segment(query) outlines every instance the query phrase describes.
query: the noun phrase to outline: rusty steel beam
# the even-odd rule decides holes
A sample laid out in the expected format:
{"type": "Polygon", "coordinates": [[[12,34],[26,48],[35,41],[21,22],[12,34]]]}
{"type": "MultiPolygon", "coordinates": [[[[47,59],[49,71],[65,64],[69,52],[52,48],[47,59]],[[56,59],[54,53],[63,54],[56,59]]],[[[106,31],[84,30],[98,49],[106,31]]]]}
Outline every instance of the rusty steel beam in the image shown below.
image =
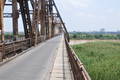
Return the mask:
{"type": "Polygon", "coordinates": [[[53,2],[53,7],[54,5],[56,12],[57,10],[57,14],[63,26],[64,32],[69,43],[69,34],[66,28],[65,23],[64,23],[62,18],[56,5],[54,0],[52,0],[53,2]]]}
{"type": "Polygon", "coordinates": [[[37,0],[34,0],[36,2],[33,2],[33,0],[29,0],[31,1],[29,2],[31,2],[33,9],[33,17],[32,15],[33,19],[32,17],[32,22],[33,36],[33,40],[32,41],[33,45],[36,45],[37,43],[39,31],[37,30],[39,30],[38,26],[39,20],[38,15],[39,17],[39,13],[38,8],[39,10],[38,4],[39,4],[37,0]]]}
{"type": "Polygon", "coordinates": [[[4,40],[4,32],[3,19],[3,7],[4,3],[3,0],[0,0],[0,25],[1,37],[1,42],[5,41],[4,40]]]}
{"type": "MultiPolygon", "coordinates": [[[[28,39],[30,39],[29,44],[33,46],[44,40],[51,38],[55,36],[55,32],[56,28],[58,25],[62,25],[62,29],[67,36],[68,36],[68,31],[67,33],[66,27],[62,19],[55,3],[54,0],[11,0],[10,1],[11,2],[9,3],[4,3],[9,1],[10,0],[5,0],[0,0],[0,26],[1,36],[2,34],[1,39],[1,41],[4,41],[4,38],[3,17],[8,18],[12,18],[13,30],[13,36],[14,40],[13,42],[17,40],[18,36],[18,20],[20,13],[22,17],[23,24],[25,36],[26,39],[30,38],[28,39]],[[12,13],[7,13],[9,12],[3,14],[4,5],[5,6],[12,6],[12,13]],[[16,4],[19,4],[20,11],[18,8],[18,5],[16,4]],[[32,6],[32,10],[30,9],[30,5],[32,6]]],[[[13,47],[12,43],[11,46],[13,47]]],[[[60,31],[61,33],[61,28],[60,31]]],[[[5,50],[4,48],[3,50],[5,50]]]]}
{"type": "Polygon", "coordinates": [[[53,37],[55,33],[54,34],[55,29],[55,25],[53,21],[54,19],[53,8],[53,4],[52,0],[49,0],[49,9],[51,17],[51,31],[50,35],[52,36],[49,37],[53,37]]]}
{"type": "Polygon", "coordinates": [[[49,1],[46,1],[46,14],[45,18],[46,30],[46,39],[49,39],[49,28],[50,30],[49,21],[50,23],[49,18],[49,1]]]}
{"type": "Polygon", "coordinates": [[[41,4],[40,17],[41,29],[41,35],[45,35],[45,0],[41,0],[41,4]]]}
{"type": "Polygon", "coordinates": [[[17,5],[17,1],[16,0],[12,0],[12,13],[13,17],[12,15],[13,22],[12,20],[13,24],[13,40],[16,41],[18,37],[18,22],[19,14],[17,5]]]}
{"type": "MultiPolygon", "coordinates": [[[[4,1],[0,0],[0,25],[1,37],[1,42],[5,41],[4,40],[4,34],[3,31],[4,33],[3,28],[3,2],[4,1]]],[[[0,61],[4,60],[3,59],[3,54],[4,53],[0,52],[0,61]]],[[[2,45],[1,47],[3,47],[2,45]]]]}
{"type": "Polygon", "coordinates": [[[17,31],[18,31],[16,26],[18,26],[17,24],[19,23],[15,22],[17,23],[14,23],[16,20],[17,22],[18,15],[20,14],[22,15],[22,18],[24,27],[25,37],[28,38],[37,38],[36,36],[40,35],[45,37],[46,39],[49,38],[53,37],[55,34],[55,28],[58,23],[61,23],[63,27],[63,29],[65,33],[65,34],[69,34],[68,33],[66,29],[66,27],[62,19],[55,3],[54,0],[17,0],[16,4],[15,5],[14,0],[12,0],[12,6],[13,4],[12,10],[13,8],[13,13],[7,13],[3,16],[9,18],[9,17],[13,17],[13,29],[14,37],[15,41],[16,39],[16,35],[18,34],[17,31]],[[28,1],[30,1],[31,4],[33,9],[32,14],[30,13],[28,1]],[[19,3],[20,9],[21,10],[17,10],[17,2],[19,3]],[[58,19],[62,22],[55,22],[56,19],[58,19]],[[41,29],[40,27],[41,30],[39,32],[39,25],[41,25],[41,29]],[[54,12],[53,7],[56,10],[54,14],[54,12]],[[32,15],[32,19],[31,21],[30,15],[32,15]],[[20,13],[18,14],[18,11],[20,13]],[[16,14],[17,13],[17,16],[16,14]]]}
{"type": "Polygon", "coordinates": [[[74,80],[91,80],[91,78],[87,71],[86,70],[83,64],[78,57],[74,51],[69,44],[68,40],[65,38],[65,42],[68,55],[70,64],[71,65],[71,69],[73,74],[74,80]]]}
{"type": "Polygon", "coordinates": [[[34,7],[35,1],[37,4],[36,0],[30,0],[30,2],[32,6],[33,9],[34,7]]]}
{"type": "Polygon", "coordinates": [[[0,30],[2,30],[3,24],[3,2],[4,1],[0,0],[0,30]]]}
{"type": "MultiPolygon", "coordinates": [[[[12,16],[13,13],[4,13],[4,18],[12,18],[13,14],[12,16]]],[[[32,15],[33,14],[33,10],[29,10],[29,14],[32,15]]],[[[18,14],[19,12],[18,17],[21,13],[20,10],[18,10],[18,14]]],[[[12,6],[11,4],[10,6],[12,6]]]]}
{"type": "Polygon", "coordinates": [[[28,1],[26,0],[18,0],[18,1],[20,8],[21,13],[23,22],[25,35],[26,38],[32,38],[32,34],[33,36],[32,31],[32,26],[29,12],[29,8],[28,1]]]}
{"type": "MultiPolygon", "coordinates": [[[[66,29],[66,27],[62,19],[55,3],[54,0],[18,0],[12,0],[12,3],[10,3],[11,6],[11,4],[14,6],[12,7],[13,13],[6,13],[5,12],[4,17],[8,18],[12,17],[13,19],[13,29],[14,39],[15,41],[18,34],[18,22],[14,22],[19,20],[18,19],[19,14],[23,15],[22,16],[23,23],[24,27],[25,37],[28,38],[35,38],[36,40],[32,42],[38,43],[36,42],[35,42],[39,36],[43,36],[47,39],[53,37],[55,34],[55,28],[58,23],[61,23],[63,27],[64,32],[68,35],[68,33],[66,29]],[[29,4],[28,4],[29,2],[27,1],[30,1],[33,10],[31,14],[31,12],[29,8],[29,4]],[[17,10],[17,3],[18,1],[20,8],[20,10],[17,10]],[[56,19],[58,19],[61,21],[59,22],[55,22],[56,19]],[[32,15],[32,19],[31,21],[30,15],[32,15]],[[53,7],[56,11],[54,13],[53,7]],[[39,30],[39,26],[40,24],[40,28],[39,30]],[[15,1],[16,1],[16,3],[14,2],[15,1]]],[[[9,5],[9,4],[7,5],[8,7],[9,5]]]]}

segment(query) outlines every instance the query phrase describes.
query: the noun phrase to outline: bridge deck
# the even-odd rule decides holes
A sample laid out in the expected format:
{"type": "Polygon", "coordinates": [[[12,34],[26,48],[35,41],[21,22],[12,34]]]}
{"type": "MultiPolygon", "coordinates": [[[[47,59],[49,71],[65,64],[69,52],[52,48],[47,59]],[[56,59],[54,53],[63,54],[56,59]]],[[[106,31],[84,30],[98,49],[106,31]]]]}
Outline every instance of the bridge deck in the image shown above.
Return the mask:
{"type": "Polygon", "coordinates": [[[73,76],[71,70],[71,66],[70,65],[68,56],[66,47],[63,35],[61,41],[61,42],[59,46],[56,58],[54,64],[52,72],[50,79],[51,80],[73,80],[73,76]]]}
{"type": "Polygon", "coordinates": [[[33,49],[32,49],[24,54],[9,62],[0,67],[0,80],[41,80],[48,79],[50,76],[50,72],[51,72],[54,60],[59,47],[60,42],[62,37],[61,36],[57,36],[59,37],[56,37],[41,44],[33,49]]]}

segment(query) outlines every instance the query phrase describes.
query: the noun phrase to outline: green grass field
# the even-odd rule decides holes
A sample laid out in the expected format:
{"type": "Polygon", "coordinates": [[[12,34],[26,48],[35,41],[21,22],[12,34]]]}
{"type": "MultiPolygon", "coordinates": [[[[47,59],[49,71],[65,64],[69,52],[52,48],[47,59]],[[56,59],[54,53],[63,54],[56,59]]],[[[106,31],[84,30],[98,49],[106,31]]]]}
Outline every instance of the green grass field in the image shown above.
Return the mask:
{"type": "Polygon", "coordinates": [[[87,43],[78,45],[74,45],[72,46],[78,56],[83,63],[84,63],[85,67],[89,74],[92,79],[93,80],[120,80],[120,42],[90,42],[92,43],[87,43]]]}

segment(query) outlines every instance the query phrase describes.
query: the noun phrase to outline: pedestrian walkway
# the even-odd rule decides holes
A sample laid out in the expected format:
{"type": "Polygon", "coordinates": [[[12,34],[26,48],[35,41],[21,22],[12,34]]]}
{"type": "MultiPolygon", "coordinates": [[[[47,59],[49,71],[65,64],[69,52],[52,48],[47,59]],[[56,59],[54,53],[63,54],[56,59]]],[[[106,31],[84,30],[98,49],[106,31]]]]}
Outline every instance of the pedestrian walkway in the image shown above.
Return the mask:
{"type": "Polygon", "coordinates": [[[50,79],[51,80],[73,80],[73,78],[70,65],[67,52],[64,39],[62,35],[62,37],[61,41],[58,51],[54,64],[50,79]]]}

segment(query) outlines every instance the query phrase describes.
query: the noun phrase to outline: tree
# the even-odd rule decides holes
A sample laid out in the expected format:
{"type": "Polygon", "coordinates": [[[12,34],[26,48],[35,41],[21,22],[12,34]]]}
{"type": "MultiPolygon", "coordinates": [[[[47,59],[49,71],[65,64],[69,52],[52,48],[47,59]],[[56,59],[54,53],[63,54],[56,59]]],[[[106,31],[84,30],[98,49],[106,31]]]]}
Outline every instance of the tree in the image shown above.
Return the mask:
{"type": "Polygon", "coordinates": [[[77,37],[77,35],[75,34],[73,34],[73,38],[76,39],[77,37]]]}

